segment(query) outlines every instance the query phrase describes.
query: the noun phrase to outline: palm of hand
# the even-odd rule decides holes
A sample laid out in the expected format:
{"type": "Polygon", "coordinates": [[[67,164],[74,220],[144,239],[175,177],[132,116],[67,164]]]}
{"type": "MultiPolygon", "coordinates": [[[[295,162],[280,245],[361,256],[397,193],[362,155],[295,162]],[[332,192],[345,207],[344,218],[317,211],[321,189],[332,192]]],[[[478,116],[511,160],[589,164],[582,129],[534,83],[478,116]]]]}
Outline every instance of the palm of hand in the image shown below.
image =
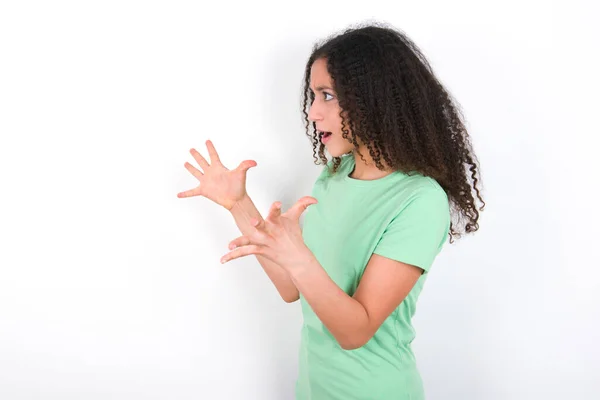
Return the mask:
{"type": "Polygon", "coordinates": [[[221,162],[217,152],[210,140],[206,142],[210,158],[210,165],[206,160],[199,152],[192,148],[190,152],[201,168],[202,172],[187,162],[184,165],[187,170],[198,179],[199,184],[196,188],[183,192],[178,193],[177,197],[182,198],[196,196],[203,196],[228,209],[230,209],[240,200],[246,195],[246,174],[248,169],[257,165],[255,161],[251,160],[245,160],[234,170],[227,169],[221,162]]]}

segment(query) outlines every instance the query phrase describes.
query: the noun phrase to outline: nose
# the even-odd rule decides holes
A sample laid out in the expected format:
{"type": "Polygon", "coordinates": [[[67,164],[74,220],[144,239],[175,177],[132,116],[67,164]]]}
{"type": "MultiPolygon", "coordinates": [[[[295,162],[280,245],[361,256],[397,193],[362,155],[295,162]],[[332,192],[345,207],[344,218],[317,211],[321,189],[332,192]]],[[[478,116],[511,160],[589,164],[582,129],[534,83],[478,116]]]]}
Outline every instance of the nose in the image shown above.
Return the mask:
{"type": "Polygon", "coordinates": [[[310,106],[308,114],[308,119],[313,122],[322,120],[323,119],[321,111],[319,109],[318,104],[316,101],[311,105],[310,106]]]}

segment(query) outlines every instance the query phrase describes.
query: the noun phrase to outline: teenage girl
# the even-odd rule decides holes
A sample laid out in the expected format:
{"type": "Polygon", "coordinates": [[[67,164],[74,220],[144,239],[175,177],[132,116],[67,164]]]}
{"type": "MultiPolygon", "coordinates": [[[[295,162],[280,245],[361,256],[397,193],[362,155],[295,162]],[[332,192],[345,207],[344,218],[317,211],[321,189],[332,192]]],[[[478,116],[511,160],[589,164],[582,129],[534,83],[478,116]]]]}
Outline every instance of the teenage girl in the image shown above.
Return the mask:
{"type": "Polygon", "coordinates": [[[411,322],[417,301],[434,260],[446,242],[477,230],[479,214],[475,199],[485,205],[480,193],[477,161],[456,104],[434,75],[430,66],[415,44],[397,29],[376,25],[350,28],[315,47],[306,64],[304,80],[303,110],[316,164],[325,165],[313,186],[311,196],[304,197],[283,213],[280,201],[273,204],[266,219],[262,218],[245,189],[247,171],[258,164],[252,160],[243,161],[234,171],[224,168],[212,143],[206,142],[211,164],[193,148],[191,153],[202,171],[185,162],[185,166],[201,183],[194,189],[180,193],[177,197],[204,196],[229,210],[243,235],[232,241],[222,262],[254,254],[286,303],[301,300],[303,317],[296,398],[322,400],[383,399],[424,399],[424,389],[411,346],[415,333],[411,322]],[[298,220],[304,211],[305,218],[302,229],[298,220]]]}

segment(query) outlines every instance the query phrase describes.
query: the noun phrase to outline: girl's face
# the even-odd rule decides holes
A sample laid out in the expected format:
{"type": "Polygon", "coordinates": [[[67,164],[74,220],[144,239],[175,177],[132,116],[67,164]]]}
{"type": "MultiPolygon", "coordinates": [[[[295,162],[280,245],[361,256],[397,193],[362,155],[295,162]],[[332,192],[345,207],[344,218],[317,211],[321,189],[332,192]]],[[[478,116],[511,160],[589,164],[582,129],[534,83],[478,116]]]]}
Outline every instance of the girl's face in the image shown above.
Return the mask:
{"type": "MultiPolygon", "coordinates": [[[[317,131],[320,135],[321,140],[325,145],[327,150],[332,157],[338,157],[351,151],[354,149],[354,145],[346,139],[342,138],[342,119],[340,115],[341,110],[338,103],[337,96],[333,89],[331,78],[327,70],[327,60],[322,58],[315,61],[311,67],[310,82],[310,89],[315,95],[315,99],[310,108],[308,115],[309,120],[315,123],[317,131]]],[[[346,126],[349,131],[348,123],[346,118],[346,126]]]]}

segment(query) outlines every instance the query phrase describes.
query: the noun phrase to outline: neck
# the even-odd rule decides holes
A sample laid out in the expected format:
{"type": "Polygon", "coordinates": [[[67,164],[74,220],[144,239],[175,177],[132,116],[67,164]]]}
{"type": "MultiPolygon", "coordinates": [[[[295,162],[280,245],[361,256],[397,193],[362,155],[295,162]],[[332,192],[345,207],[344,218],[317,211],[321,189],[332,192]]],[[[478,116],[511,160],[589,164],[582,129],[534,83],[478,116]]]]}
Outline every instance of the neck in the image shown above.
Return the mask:
{"type": "Polygon", "coordinates": [[[373,180],[382,178],[392,173],[394,171],[388,167],[382,159],[380,163],[384,164],[385,170],[378,169],[375,163],[372,159],[369,154],[368,149],[360,149],[361,153],[366,161],[366,163],[362,159],[360,155],[355,151],[353,152],[353,156],[355,160],[355,166],[353,171],[349,175],[350,178],[361,180],[373,180]]]}

